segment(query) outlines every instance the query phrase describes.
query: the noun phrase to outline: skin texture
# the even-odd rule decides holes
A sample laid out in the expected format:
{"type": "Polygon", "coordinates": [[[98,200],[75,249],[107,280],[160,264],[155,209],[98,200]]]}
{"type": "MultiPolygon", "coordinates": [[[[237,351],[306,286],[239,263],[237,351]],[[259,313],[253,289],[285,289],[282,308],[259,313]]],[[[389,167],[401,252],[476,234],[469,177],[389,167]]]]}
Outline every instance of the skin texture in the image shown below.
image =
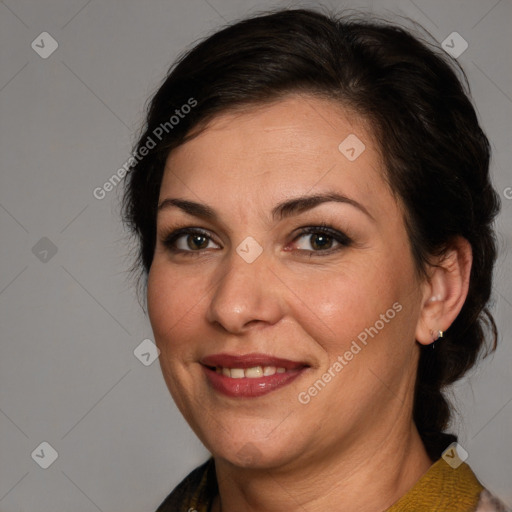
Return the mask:
{"type": "Polygon", "coordinates": [[[466,295],[472,256],[468,243],[459,239],[426,281],[417,277],[401,208],[385,183],[379,149],[367,122],[328,100],[293,93],[273,103],[217,116],[202,133],[169,154],[159,199],[178,198],[205,204],[215,210],[219,219],[209,220],[191,215],[174,206],[158,211],[157,242],[148,282],[148,309],[167,386],[188,423],[215,458],[220,491],[214,511],[258,511],[307,510],[381,511],[405,494],[431,465],[412,420],[413,393],[420,345],[433,342],[432,331],[446,330],[459,312],[466,295]],[[238,354],[257,352],[306,363],[311,367],[289,385],[261,397],[246,399],[224,397],[210,386],[199,361],[203,356],[220,353],[238,354]],[[306,405],[298,400],[299,393],[307,391],[349,348],[359,334],[376,323],[396,302],[402,307],[356,355],[306,405]],[[277,203],[301,196],[336,192],[360,203],[369,215],[349,203],[327,202],[283,219],[272,219],[271,210],[277,203]],[[190,252],[176,255],[162,243],[170,231],[187,226],[205,229],[211,239],[195,241],[184,235],[174,245],[190,252]],[[323,223],[345,234],[353,241],[347,246],[328,238],[327,249],[318,249],[319,234],[300,234],[301,228],[323,223]],[[367,146],[357,159],[349,161],[337,147],[350,134],[354,134],[367,146]],[[254,262],[248,264],[235,250],[247,236],[253,237],[264,250],[254,262]]]}

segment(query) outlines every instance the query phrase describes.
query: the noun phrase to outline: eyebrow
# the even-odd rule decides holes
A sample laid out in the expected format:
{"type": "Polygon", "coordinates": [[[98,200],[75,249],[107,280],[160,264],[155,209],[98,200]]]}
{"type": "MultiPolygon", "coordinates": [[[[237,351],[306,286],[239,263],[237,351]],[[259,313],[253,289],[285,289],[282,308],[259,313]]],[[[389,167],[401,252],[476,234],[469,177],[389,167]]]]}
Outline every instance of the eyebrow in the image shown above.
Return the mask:
{"type": "MultiPolygon", "coordinates": [[[[306,196],[302,196],[288,200],[277,205],[272,210],[272,218],[275,220],[281,220],[288,217],[302,213],[326,202],[335,202],[348,204],[353,206],[358,209],[375,222],[374,218],[364,206],[355,200],[343,195],[336,193],[328,193],[306,196]]],[[[204,204],[177,198],[166,198],[159,203],[158,208],[158,212],[165,210],[172,207],[176,207],[190,215],[213,221],[218,221],[218,216],[214,209],[204,204]]]]}

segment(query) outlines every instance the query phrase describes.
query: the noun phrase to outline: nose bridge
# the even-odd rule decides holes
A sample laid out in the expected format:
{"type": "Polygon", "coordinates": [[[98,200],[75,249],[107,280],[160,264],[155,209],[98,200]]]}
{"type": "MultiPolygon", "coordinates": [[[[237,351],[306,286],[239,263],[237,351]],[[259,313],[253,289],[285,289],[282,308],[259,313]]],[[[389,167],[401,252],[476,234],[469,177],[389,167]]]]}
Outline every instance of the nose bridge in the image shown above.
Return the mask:
{"type": "Polygon", "coordinates": [[[246,239],[230,254],[222,268],[220,277],[216,281],[208,310],[208,321],[217,322],[227,330],[233,332],[238,332],[251,322],[258,321],[271,324],[277,322],[281,314],[280,299],[275,286],[269,286],[271,272],[269,268],[268,255],[262,249],[257,249],[253,241],[246,239]]]}

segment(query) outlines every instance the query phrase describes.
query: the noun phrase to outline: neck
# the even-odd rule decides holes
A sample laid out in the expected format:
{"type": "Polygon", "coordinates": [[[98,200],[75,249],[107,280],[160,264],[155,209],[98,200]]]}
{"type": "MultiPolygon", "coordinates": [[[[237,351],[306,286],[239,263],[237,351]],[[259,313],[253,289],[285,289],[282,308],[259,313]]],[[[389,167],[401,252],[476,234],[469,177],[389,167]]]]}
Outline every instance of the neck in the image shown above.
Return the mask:
{"type": "Polygon", "coordinates": [[[386,435],[374,440],[364,439],[351,450],[340,453],[328,453],[282,468],[258,470],[237,468],[224,459],[215,459],[219,494],[214,501],[213,512],[252,512],[264,510],[268,512],[303,509],[312,512],[331,510],[343,510],[347,512],[367,512],[386,509],[410,490],[432,464],[425,450],[415,426],[409,424],[404,428],[394,424],[386,435]]]}

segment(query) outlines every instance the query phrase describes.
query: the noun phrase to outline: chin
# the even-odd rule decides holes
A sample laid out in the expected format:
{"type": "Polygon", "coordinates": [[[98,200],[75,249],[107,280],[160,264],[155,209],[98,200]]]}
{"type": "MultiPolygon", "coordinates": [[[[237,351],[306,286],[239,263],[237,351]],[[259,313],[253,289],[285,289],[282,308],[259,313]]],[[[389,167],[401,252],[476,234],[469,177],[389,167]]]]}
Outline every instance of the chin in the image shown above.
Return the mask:
{"type": "Polygon", "coordinates": [[[222,440],[217,437],[213,439],[213,443],[207,447],[214,457],[225,460],[231,464],[240,468],[263,469],[269,469],[279,467],[285,465],[301,453],[296,440],[277,438],[270,441],[267,439],[255,440],[254,436],[248,435],[246,436],[229,436],[222,440]]]}

